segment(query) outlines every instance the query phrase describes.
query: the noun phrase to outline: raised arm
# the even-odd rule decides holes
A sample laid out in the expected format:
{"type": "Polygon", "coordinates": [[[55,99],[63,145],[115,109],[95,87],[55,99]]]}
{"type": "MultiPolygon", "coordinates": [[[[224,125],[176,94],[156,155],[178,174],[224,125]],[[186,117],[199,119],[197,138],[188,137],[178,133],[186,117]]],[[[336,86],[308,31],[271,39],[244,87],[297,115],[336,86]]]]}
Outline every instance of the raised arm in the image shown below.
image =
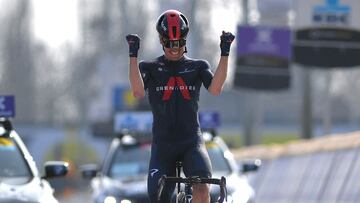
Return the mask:
{"type": "Polygon", "coordinates": [[[140,39],[138,35],[134,34],[130,34],[126,36],[126,37],[129,47],[129,58],[130,56],[129,65],[129,76],[130,86],[133,94],[135,98],[143,98],[145,95],[144,84],[140,73],[138,64],[137,60],[137,56],[140,45],[140,39]]]}
{"type": "Polygon", "coordinates": [[[223,32],[220,38],[221,42],[220,41],[221,55],[218,65],[211,83],[208,89],[209,92],[213,95],[219,95],[222,91],[224,83],[227,77],[228,63],[228,58],[231,44],[235,37],[232,33],[223,31],[223,32]]]}

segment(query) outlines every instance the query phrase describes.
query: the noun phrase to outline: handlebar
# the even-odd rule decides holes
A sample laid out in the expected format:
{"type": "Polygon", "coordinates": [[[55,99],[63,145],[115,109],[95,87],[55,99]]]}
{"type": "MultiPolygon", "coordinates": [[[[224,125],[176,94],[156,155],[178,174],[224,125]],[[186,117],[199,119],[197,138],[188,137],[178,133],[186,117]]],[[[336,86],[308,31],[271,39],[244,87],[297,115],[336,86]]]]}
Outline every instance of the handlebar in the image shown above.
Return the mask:
{"type": "Polygon", "coordinates": [[[159,184],[158,195],[158,199],[159,201],[162,194],[163,190],[163,189],[166,183],[181,183],[193,185],[194,184],[212,184],[219,185],[220,189],[220,195],[217,202],[222,203],[225,199],[227,202],[227,197],[226,178],[222,175],[221,179],[213,178],[201,178],[196,176],[194,177],[189,177],[185,178],[179,177],[168,177],[164,175],[159,179],[158,186],[159,184]]]}

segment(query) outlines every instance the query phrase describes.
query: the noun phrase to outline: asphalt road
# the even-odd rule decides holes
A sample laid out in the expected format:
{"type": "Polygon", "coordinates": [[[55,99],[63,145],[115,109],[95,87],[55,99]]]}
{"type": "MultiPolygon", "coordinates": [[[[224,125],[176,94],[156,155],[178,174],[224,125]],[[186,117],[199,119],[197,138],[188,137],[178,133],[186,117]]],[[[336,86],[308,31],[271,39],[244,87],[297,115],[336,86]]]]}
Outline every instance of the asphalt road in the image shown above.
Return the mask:
{"type": "Polygon", "coordinates": [[[67,197],[62,197],[58,198],[59,202],[60,203],[91,203],[91,199],[89,193],[83,192],[77,192],[71,195],[65,196],[67,197]]]}

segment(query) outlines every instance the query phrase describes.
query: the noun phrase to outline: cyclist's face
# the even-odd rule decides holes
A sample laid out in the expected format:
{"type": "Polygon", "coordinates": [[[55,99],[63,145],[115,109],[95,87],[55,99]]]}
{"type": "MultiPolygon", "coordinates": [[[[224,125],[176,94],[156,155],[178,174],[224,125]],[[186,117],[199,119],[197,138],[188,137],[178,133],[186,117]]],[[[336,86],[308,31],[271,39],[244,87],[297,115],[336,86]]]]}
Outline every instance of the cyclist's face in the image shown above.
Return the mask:
{"type": "Polygon", "coordinates": [[[160,37],[160,42],[164,48],[165,56],[168,60],[173,60],[175,61],[181,59],[185,51],[186,39],[176,40],[173,41],[167,40],[164,38],[160,37]]]}
{"type": "Polygon", "coordinates": [[[166,48],[164,45],[164,50],[165,56],[167,59],[175,61],[181,59],[185,51],[185,46],[173,48],[166,48]]]}

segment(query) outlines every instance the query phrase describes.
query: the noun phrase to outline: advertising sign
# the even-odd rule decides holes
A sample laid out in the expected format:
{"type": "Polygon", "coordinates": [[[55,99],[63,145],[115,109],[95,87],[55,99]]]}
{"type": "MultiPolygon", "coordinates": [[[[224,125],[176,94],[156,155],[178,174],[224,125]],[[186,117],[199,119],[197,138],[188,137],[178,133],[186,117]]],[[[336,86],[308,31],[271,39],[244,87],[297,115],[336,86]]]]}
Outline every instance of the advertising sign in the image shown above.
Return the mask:
{"type": "Polygon", "coordinates": [[[139,105],[139,101],[133,96],[130,88],[126,85],[117,85],[115,86],[114,86],[112,94],[113,100],[112,98],[113,104],[113,110],[116,112],[121,111],[134,109],[139,105]]]}
{"type": "Polygon", "coordinates": [[[250,88],[250,89],[269,90],[284,89],[289,87],[289,82],[290,78],[289,73],[289,62],[291,57],[290,34],[290,29],[281,27],[254,26],[238,26],[237,47],[237,66],[234,83],[235,87],[250,88]]]}
{"type": "Polygon", "coordinates": [[[311,67],[329,68],[334,67],[351,67],[360,65],[360,21],[358,20],[360,16],[360,4],[358,0],[310,0],[306,1],[296,1],[295,6],[296,11],[294,40],[293,47],[293,58],[294,62],[311,67]]]}
{"type": "Polygon", "coordinates": [[[7,117],[7,118],[11,117],[15,117],[15,100],[14,96],[10,95],[0,95],[0,117],[7,117]]]}
{"type": "Polygon", "coordinates": [[[201,111],[203,112],[199,112],[199,122],[202,129],[216,129],[220,127],[220,116],[218,112],[214,111],[201,111]]]}
{"type": "MultiPolygon", "coordinates": [[[[125,131],[136,132],[152,132],[153,116],[151,111],[141,111],[137,112],[129,111],[127,112],[122,112],[116,113],[114,120],[114,131],[118,133],[125,131]]],[[[202,129],[217,129],[220,125],[220,116],[218,112],[214,111],[203,111],[199,113],[199,122],[202,129]]]]}
{"type": "Polygon", "coordinates": [[[143,112],[124,112],[118,113],[115,115],[114,124],[115,132],[119,133],[120,132],[126,131],[133,132],[151,132],[152,130],[153,116],[151,112],[145,111],[143,112]]]}

